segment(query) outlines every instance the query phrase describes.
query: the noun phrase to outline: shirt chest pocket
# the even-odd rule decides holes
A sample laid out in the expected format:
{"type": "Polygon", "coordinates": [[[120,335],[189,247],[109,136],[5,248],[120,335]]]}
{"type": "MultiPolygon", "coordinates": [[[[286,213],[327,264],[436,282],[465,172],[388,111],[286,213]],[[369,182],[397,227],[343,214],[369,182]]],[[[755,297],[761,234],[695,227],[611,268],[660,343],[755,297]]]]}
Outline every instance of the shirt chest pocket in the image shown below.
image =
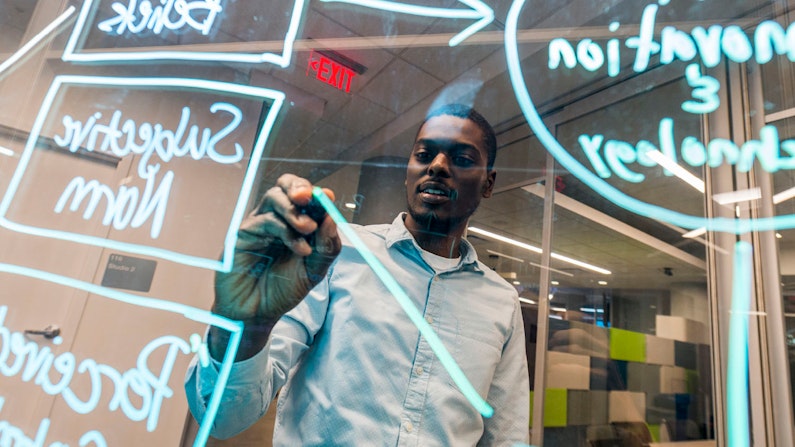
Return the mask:
{"type": "MultiPolygon", "coordinates": [[[[495,328],[492,322],[483,321],[477,318],[458,319],[458,321],[451,354],[459,365],[467,378],[484,398],[487,394],[492,381],[495,369],[501,358],[504,338],[495,328]]],[[[452,379],[448,375],[447,380],[450,385],[457,388],[452,379]]]]}

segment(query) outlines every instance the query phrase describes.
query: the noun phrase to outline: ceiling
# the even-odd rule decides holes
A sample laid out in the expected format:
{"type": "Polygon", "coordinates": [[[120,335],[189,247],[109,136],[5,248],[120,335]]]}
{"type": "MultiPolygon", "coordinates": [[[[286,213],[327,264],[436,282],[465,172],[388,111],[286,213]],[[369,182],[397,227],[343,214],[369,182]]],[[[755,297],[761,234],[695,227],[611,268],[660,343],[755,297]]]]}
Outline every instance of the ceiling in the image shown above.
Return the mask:
{"type": "MultiPolygon", "coordinates": [[[[449,101],[470,102],[491,121],[498,133],[497,194],[484,202],[470,224],[528,244],[541,247],[544,211],[542,196],[547,152],[525,122],[508,78],[503,33],[510,1],[494,1],[495,22],[454,48],[445,43],[472,21],[460,19],[442,19],[379,11],[344,3],[309,2],[289,68],[224,64],[227,76],[238,82],[283,89],[289,101],[261,169],[263,184],[271,184],[282,172],[292,172],[333,188],[343,195],[357,194],[359,174],[373,157],[407,155],[418,125],[432,104],[449,101]],[[313,50],[330,50],[365,67],[365,71],[352,79],[349,93],[318,81],[307,69],[313,50]]],[[[607,0],[595,12],[590,1],[536,2],[520,17],[522,64],[541,113],[563,142],[585,132],[613,132],[633,143],[641,134],[654,136],[659,120],[651,110],[678,107],[683,69],[675,64],[642,74],[626,73],[614,78],[590,73],[551,72],[546,66],[546,45],[553,36],[565,36],[577,29],[605,42],[608,23],[619,20],[626,29],[615,36],[630,36],[646,5],[631,1],[607,0]]],[[[551,276],[563,287],[605,290],[667,290],[676,284],[705,284],[705,240],[682,238],[686,230],[629,212],[600,196],[565,170],[559,169],[558,200],[552,215],[552,252],[611,270],[609,276],[553,259],[551,276]]],[[[216,37],[222,46],[270,47],[274,43],[259,36],[261,31],[283,33],[289,11],[266,10],[261,3],[228,0],[240,22],[227,23],[216,37]]],[[[483,262],[529,290],[538,286],[540,255],[484,236],[471,236],[483,262]]],[[[718,21],[765,14],[771,2],[739,0],[703,1],[692,0],[660,13],[660,22],[718,21]]],[[[650,174],[647,183],[622,186],[626,193],[663,207],[703,216],[705,199],[674,177],[650,174]]],[[[3,25],[26,22],[36,2],[2,0],[0,10],[3,25]]],[[[458,0],[431,1],[411,1],[413,5],[461,8],[458,0]]],[[[172,35],[171,44],[190,44],[172,35]]],[[[396,197],[395,207],[403,207],[403,197],[396,197]]],[[[2,42],[4,52],[14,43],[2,42]]]]}

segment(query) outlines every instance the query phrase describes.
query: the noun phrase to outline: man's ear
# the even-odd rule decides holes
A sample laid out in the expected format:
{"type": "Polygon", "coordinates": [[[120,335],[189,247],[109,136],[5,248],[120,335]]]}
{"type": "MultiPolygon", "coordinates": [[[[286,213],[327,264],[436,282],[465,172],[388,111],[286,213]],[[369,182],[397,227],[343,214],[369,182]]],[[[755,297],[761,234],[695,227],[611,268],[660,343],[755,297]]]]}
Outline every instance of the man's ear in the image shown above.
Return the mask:
{"type": "Polygon", "coordinates": [[[492,170],[487,173],[487,178],[483,185],[482,194],[482,198],[487,198],[491,197],[496,178],[496,171],[492,170]]]}

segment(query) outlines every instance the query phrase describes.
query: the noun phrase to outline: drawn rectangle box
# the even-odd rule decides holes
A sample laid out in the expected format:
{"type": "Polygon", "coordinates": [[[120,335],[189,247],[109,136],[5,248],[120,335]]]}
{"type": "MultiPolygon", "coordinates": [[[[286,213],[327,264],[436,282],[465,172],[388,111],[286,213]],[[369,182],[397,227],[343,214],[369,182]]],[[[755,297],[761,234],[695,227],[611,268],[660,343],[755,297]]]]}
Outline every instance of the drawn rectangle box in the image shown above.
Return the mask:
{"type": "Polygon", "coordinates": [[[268,138],[284,99],[282,92],[264,88],[244,86],[214,81],[183,78],[134,78],[87,76],[56,76],[52,82],[32,127],[24,150],[8,188],[0,203],[0,226],[16,232],[102,247],[129,253],[159,258],[187,265],[214,270],[226,271],[230,269],[238,228],[246,210],[251,190],[268,138]],[[151,89],[183,91],[191,89],[195,91],[269,103],[268,111],[253,141],[248,165],[242,173],[241,183],[234,206],[230,206],[230,219],[219,238],[223,237],[223,253],[221,257],[198,256],[194,254],[158,246],[155,239],[147,245],[83,234],[57,228],[57,222],[47,227],[36,224],[15,221],[9,215],[9,210],[14,201],[21,182],[29,176],[35,176],[36,172],[28,172],[29,163],[38,145],[43,126],[61,89],[71,86],[105,88],[109,87],[151,89]]]}
{"type": "Polygon", "coordinates": [[[208,2],[189,11],[193,20],[176,29],[170,29],[181,20],[173,15],[179,14],[174,7],[167,13],[168,6],[155,1],[150,8],[153,12],[147,20],[135,2],[130,3],[130,7],[122,13],[114,8],[99,8],[104,0],[85,0],[79,12],[77,19],[62,55],[64,61],[97,63],[102,62],[112,63],[142,61],[169,60],[228,62],[257,64],[268,63],[285,68],[290,65],[293,47],[304,12],[307,0],[291,0],[269,3],[265,7],[256,2],[208,2]],[[234,35],[245,31],[245,41],[275,42],[282,40],[281,50],[258,52],[238,52],[244,41],[218,42],[219,35],[234,35]],[[93,48],[83,52],[86,41],[101,40],[106,45],[105,39],[112,39],[109,51],[93,48]],[[164,31],[172,33],[181,32],[180,43],[170,42],[158,35],[164,31]],[[146,31],[149,41],[144,38],[140,47],[126,47],[126,41],[143,39],[137,33],[146,31]],[[189,48],[195,44],[210,46],[209,50],[199,51],[189,48]],[[224,29],[225,23],[236,24],[236,34],[224,29]],[[284,35],[258,34],[270,32],[276,27],[284,35]],[[247,29],[240,29],[240,23],[251,23],[247,29]],[[102,39],[96,39],[96,33],[105,33],[102,39]],[[107,11],[117,12],[117,16],[107,15],[107,11]],[[284,19],[285,15],[291,16],[289,22],[284,19]],[[152,34],[159,39],[151,40],[152,34]],[[224,10],[225,6],[233,11],[224,10]]]}

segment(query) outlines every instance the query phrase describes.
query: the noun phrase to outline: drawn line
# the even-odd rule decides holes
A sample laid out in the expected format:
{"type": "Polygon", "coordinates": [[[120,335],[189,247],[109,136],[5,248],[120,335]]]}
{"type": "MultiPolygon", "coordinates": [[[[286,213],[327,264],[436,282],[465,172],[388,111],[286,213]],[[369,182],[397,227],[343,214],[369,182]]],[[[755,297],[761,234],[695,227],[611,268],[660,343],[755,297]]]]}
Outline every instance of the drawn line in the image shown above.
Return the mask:
{"type": "Polygon", "coordinates": [[[142,307],[180,314],[191,320],[220,327],[230,332],[230,340],[218,374],[218,379],[208,404],[207,410],[198,430],[194,447],[204,446],[208,440],[210,431],[220,405],[222,394],[228,380],[232,365],[242,337],[243,326],[242,322],[230,320],[207,311],[181,304],[159,299],[144,297],[106,288],[101,286],[48,272],[21,266],[0,263],[0,271],[41,280],[80,290],[124,303],[142,307]]]}
{"type": "Polygon", "coordinates": [[[383,265],[368,249],[329,198],[324,194],[320,188],[316,187],[313,190],[313,196],[318,200],[329,215],[337,225],[339,229],[350,241],[374,272],[396,299],[410,319],[415,324],[455,383],[464,395],[480,414],[487,418],[493,415],[494,409],[479,395],[445,347],[442,342],[404,291],[383,265]]]}
{"type": "Polygon", "coordinates": [[[12,65],[18,61],[34,47],[40,43],[44,38],[62,24],[75,12],[75,6],[70,6],[67,10],[20,48],[5,61],[0,66],[0,74],[1,74],[12,65]]]}
{"type": "Polygon", "coordinates": [[[458,0],[472,9],[443,8],[412,5],[383,0],[320,0],[324,2],[332,2],[353,4],[381,10],[419,16],[456,19],[477,19],[479,20],[450,39],[449,46],[454,47],[489,24],[494,20],[494,13],[492,9],[480,0],[458,0]]]}
{"type": "Polygon", "coordinates": [[[745,447],[750,446],[748,392],[748,334],[750,307],[752,262],[751,257],[752,248],[749,243],[741,241],[735,244],[732,298],[729,333],[729,347],[727,367],[727,404],[728,447],[745,447]]]}

